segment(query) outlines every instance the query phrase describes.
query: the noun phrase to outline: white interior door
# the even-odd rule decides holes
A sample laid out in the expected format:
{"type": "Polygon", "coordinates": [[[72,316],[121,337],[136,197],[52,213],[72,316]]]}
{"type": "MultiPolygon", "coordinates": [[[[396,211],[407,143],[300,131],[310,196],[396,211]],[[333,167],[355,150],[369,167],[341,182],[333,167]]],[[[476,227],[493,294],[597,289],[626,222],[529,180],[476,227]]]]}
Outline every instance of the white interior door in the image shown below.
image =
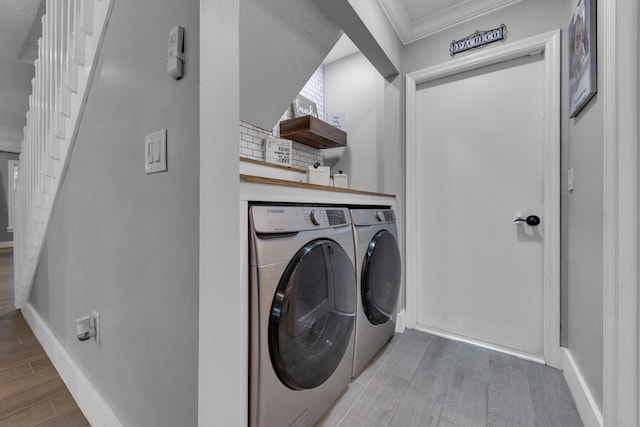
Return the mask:
{"type": "Polygon", "coordinates": [[[545,52],[532,55],[519,55],[468,70],[438,77],[416,85],[410,110],[413,126],[411,153],[415,167],[407,178],[412,180],[408,194],[417,213],[413,221],[408,219],[409,234],[415,233],[414,248],[415,328],[486,345],[541,362],[545,360],[545,333],[548,329],[549,302],[545,268],[548,263],[547,227],[555,228],[556,218],[545,204],[549,200],[545,175],[550,169],[548,164],[548,85],[545,52]],[[542,219],[537,227],[514,221],[518,211],[524,216],[537,215],[542,219]]]}

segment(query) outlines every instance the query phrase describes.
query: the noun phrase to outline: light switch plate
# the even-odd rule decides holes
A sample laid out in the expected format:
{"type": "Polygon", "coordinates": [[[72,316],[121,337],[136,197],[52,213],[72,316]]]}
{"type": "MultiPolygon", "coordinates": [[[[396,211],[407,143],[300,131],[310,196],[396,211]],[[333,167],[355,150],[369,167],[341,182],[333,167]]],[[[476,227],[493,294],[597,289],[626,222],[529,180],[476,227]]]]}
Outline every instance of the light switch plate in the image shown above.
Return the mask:
{"type": "Polygon", "coordinates": [[[167,130],[163,129],[154,133],[147,135],[145,139],[145,170],[146,174],[150,174],[154,173],[167,171],[167,155],[166,142],[167,130]]]}

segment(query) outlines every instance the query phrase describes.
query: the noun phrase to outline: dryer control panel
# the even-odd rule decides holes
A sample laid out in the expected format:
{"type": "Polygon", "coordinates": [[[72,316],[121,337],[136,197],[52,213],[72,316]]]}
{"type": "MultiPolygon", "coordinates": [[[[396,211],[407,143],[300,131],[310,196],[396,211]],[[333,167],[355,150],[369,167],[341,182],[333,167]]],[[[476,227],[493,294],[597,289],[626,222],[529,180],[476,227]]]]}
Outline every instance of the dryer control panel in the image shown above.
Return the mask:
{"type": "Polygon", "coordinates": [[[388,208],[380,208],[378,209],[352,209],[351,212],[352,221],[355,226],[364,226],[388,223],[395,223],[396,219],[394,211],[388,208]]]}

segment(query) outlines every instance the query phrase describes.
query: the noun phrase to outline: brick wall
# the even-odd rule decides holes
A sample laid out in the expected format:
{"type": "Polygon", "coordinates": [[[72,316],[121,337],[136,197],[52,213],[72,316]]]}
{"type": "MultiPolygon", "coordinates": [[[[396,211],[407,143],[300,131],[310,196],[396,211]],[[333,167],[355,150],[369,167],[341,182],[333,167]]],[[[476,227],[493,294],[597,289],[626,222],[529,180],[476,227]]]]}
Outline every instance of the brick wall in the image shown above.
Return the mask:
{"type": "MultiPolygon", "coordinates": [[[[240,121],[239,134],[239,156],[256,160],[264,160],[264,154],[265,146],[264,141],[266,137],[271,135],[279,137],[279,123],[271,130],[265,130],[257,127],[245,122],[240,121]]],[[[323,66],[321,65],[314,73],[299,94],[315,102],[318,112],[319,118],[324,119],[324,109],[323,103],[324,87],[323,66]]],[[[294,141],[292,145],[292,166],[300,168],[305,168],[317,162],[324,163],[322,151],[296,142],[294,141]]],[[[291,107],[287,109],[280,120],[285,120],[292,117],[291,107]]]]}

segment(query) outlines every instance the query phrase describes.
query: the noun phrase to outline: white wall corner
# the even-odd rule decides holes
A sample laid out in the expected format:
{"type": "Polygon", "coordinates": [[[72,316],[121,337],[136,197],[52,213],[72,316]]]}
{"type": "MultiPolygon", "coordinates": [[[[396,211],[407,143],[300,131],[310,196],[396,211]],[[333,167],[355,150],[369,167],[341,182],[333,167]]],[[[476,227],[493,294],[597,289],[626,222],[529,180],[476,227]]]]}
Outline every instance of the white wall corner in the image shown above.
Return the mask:
{"type": "Polygon", "coordinates": [[[638,26],[639,5],[637,0],[611,0],[598,2],[604,23],[602,30],[603,37],[604,89],[604,249],[604,358],[603,413],[607,426],[640,426],[639,402],[640,398],[640,365],[639,288],[639,228],[640,218],[638,188],[640,168],[638,144],[639,134],[637,119],[640,114],[639,101],[640,94],[638,41],[640,37],[638,26]]]}
{"type": "Polygon", "coordinates": [[[342,0],[324,0],[317,2],[328,16],[335,22],[369,60],[371,63],[386,80],[391,81],[399,75],[399,62],[401,55],[401,45],[394,30],[388,22],[381,8],[373,2],[362,2],[342,0]],[[391,47],[392,43],[398,45],[395,49],[391,47]],[[362,3],[359,7],[351,2],[362,3]]]}
{"type": "Polygon", "coordinates": [[[119,427],[123,425],[119,420],[108,404],[102,397],[81,370],[74,360],[31,304],[27,303],[22,309],[22,314],[40,343],[81,410],[91,425],[97,427],[119,427]]]}
{"type": "Polygon", "coordinates": [[[400,69],[403,43],[394,23],[390,20],[382,2],[373,2],[369,0],[348,0],[371,33],[397,69],[400,69]]]}
{"type": "Polygon", "coordinates": [[[603,427],[603,416],[595,401],[593,395],[586,382],[569,349],[562,347],[562,359],[563,375],[568,385],[575,402],[577,409],[585,427],[603,427]]]}

